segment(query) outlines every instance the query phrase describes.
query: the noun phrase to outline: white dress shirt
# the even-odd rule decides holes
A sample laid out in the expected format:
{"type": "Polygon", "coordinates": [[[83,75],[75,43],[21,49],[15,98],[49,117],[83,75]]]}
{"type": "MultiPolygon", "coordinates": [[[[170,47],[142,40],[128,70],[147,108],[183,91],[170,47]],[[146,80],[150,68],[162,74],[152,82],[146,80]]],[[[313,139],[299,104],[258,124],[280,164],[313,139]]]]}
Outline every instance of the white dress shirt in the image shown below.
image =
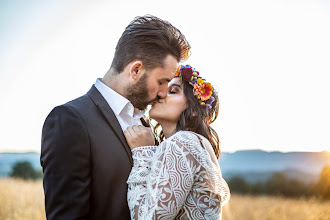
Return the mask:
{"type": "Polygon", "coordinates": [[[95,84],[94,85],[105,99],[115,114],[120,125],[123,131],[125,131],[129,126],[138,125],[142,125],[140,118],[143,117],[145,111],[142,111],[134,107],[130,101],[121,95],[119,94],[109,87],[102,82],[101,79],[97,79],[95,84]]]}

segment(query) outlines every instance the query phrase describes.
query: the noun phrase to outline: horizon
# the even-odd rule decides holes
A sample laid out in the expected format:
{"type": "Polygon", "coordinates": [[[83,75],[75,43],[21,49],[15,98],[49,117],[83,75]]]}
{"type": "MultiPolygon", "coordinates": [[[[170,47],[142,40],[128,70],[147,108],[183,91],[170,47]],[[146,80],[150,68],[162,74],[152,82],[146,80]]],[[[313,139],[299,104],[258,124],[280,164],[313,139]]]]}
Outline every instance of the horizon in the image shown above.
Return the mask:
{"type": "MultiPolygon", "coordinates": [[[[261,149],[241,149],[243,150],[229,151],[223,151],[220,153],[233,153],[245,151],[259,151],[269,153],[328,153],[330,157],[330,150],[316,151],[275,151],[277,150],[269,151],[261,149]]],[[[30,150],[14,151],[12,150],[0,149],[0,154],[3,153],[36,153],[40,154],[41,153],[40,151],[30,150]]]]}

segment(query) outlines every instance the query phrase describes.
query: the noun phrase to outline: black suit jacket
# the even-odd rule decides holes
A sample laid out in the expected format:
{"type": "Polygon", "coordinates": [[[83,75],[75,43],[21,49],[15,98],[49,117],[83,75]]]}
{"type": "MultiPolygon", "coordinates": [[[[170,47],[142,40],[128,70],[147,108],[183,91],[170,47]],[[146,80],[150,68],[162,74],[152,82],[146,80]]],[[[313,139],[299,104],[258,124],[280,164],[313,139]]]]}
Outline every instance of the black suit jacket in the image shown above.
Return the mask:
{"type": "Polygon", "coordinates": [[[44,124],[42,132],[41,157],[40,159],[44,174],[43,179],[43,183],[45,195],[45,206],[47,219],[91,219],[95,220],[120,219],[130,219],[130,215],[127,203],[127,186],[126,181],[129,175],[132,165],[131,151],[126,141],[119,123],[111,108],[96,88],[93,85],[89,92],[85,95],[63,105],[54,108],[48,116],[44,124]]]}

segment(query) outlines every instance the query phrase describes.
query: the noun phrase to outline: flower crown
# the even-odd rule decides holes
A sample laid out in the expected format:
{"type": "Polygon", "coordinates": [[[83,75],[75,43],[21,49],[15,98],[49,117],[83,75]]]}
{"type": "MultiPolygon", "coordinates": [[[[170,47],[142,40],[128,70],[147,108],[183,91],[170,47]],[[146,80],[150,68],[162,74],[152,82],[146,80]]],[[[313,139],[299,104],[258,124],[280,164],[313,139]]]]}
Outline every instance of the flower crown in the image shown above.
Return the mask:
{"type": "Polygon", "coordinates": [[[183,80],[189,82],[189,84],[193,86],[193,92],[194,94],[197,98],[198,99],[201,106],[206,106],[207,109],[211,109],[214,98],[212,95],[213,91],[213,88],[210,83],[206,82],[203,78],[199,76],[199,72],[189,65],[180,65],[177,70],[175,74],[175,77],[179,77],[183,80]]]}

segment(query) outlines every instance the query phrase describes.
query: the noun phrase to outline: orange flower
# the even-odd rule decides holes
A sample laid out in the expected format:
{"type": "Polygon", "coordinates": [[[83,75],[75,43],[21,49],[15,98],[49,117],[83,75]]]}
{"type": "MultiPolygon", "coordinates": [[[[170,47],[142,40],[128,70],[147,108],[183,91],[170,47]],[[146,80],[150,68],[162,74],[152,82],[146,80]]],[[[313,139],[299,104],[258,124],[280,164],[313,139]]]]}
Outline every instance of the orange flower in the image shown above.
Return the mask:
{"type": "Polygon", "coordinates": [[[213,88],[212,87],[210,83],[206,83],[204,82],[200,84],[195,84],[194,88],[196,92],[197,97],[203,101],[207,100],[211,97],[213,88]]]}
{"type": "Polygon", "coordinates": [[[179,77],[180,75],[180,71],[181,65],[179,65],[176,71],[175,76],[175,77],[179,77]]]}

